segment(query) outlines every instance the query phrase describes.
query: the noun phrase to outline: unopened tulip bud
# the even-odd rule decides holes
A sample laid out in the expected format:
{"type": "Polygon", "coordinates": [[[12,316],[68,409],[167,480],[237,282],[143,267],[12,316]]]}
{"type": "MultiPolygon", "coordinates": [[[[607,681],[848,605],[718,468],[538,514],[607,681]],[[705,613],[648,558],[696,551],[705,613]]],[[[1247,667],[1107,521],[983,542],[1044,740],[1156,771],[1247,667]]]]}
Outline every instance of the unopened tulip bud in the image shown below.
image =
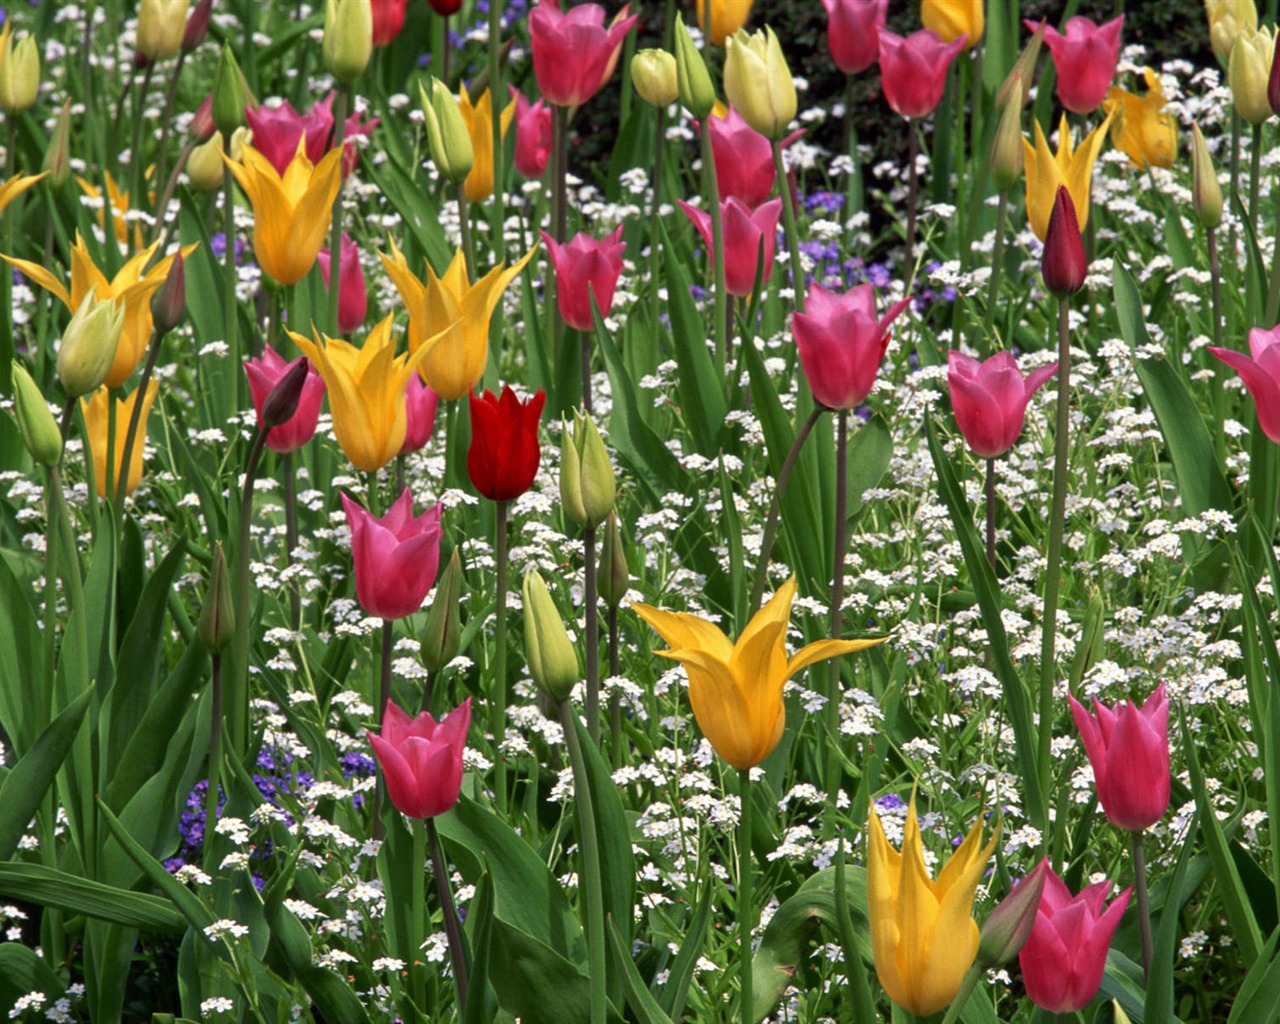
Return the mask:
{"type": "Polygon", "coordinates": [[[60,113],[44,157],[42,169],[49,174],[49,183],[55,189],[60,189],[69,178],[71,153],[70,140],[71,101],[68,99],[64,104],[60,113]]]}
{"type": "Polygon", "coordinates": [[[99,300],[91,288],[86,294],[63,334],[57,356],[57,374],[69,398],[76,398],[94,391],[104,382],[115,358],[125,320],[124,304],[113,299],[99,300]]]}
{"type": "Polygon", "coordinates": [[[998,90],[996,97],[996,107],[1002,111],[1012,98],[1019,106],[1024,105],[1029,92],[1029,85],[1033,79],[1036,65],[1043,42],[1047,22],[1042,18],[1031,38],[1024,47],[1011,70],[998,90]]]}
{"type": "Polygon", "coordinates": [[[645,49],[636,53],[631,62],[631,78],[636,91],[644,101],[657,108],[665,108],[678,99],[679,95],[678,75],[675,56],[662,49],[645,49]]]}
{"type": "Polygon", "coordinates": [[[770,26],[751,34],[741,29],[728,38],[724,77],[724,89],[730,105],[738,110],[753,129],[773,141],[780,141],[788,132],[790,123],[796,115],[797,101],[794,81],[781,49],[780,42],[770,26]]]}
{"type": "Polygon", "coordinates": [[[1272,116],[1272,109],[1268,99],[1268,86],[1275,45],[1274,30],[1263,28],[1255,32],[1241,32],[1237,37],[1231,51],[1228,67],[1228,80],[1235,109],[1239,116],[1251,125],[1259,125],[1272,116]]]}
{"type": "Polygon", "coordinates": [[[363,73],[371,58],[373,25],[371,0],[326,0],[323,45],[324,67],[341,83],[349,85],[363,73]]]}
{"type": "Polygon", "coordinates": [[[186,310],[185,261],[180,251],[173,257],[164,283],[151,299],[151,309],[154,327],[162,334],[169,332],[178,326],[183,320],[186,310]]]}
{"type": "Polygon", "coordinates": [[[604,522],[612,510],[615,496],[615,478],[608,454],[593,421],[575,410],[573,427],[565,426],[562,436],[562,456],[560,486],[562,503],[567,514],[582,528],[594,528],[604,522]]]}
{"type": "Polygon", "coordinates": [[[138,11],[137,33],[136,42],[138,51],[152,63],[178,54],[184,38],[189,0],[140,0],[138,11]]]}
{"type": "Polygon", "coordinates": [[[1044,888],[1049,863],[1046,858],[1017,883],[1006,898],[999,903],[981,927],[977,957],[977,962],[984,970],[998,967],[1011,961],[1023,947],[1034,925],[1044,888]]]}
{"type": "Polygon", "coordinates": [[[532,569],[524,578],[522,589],[526,655],[531,676],[538,687],[558,702],[566,700],[581,677],[576,650],[569,639],[561,617],[540,575],[532,569]]]}
{"type": "Polygon", "coordinates": [[[262,414],[258,425],[259,431],[266,432],[291,420],[297,410],[303,388],[307,380],[309,368],[308,360],[304,357],[300,357],[293,362],[285,373],[268,393],[263,403],[262,414]]]}
{"type": "Polygon", "coordinates": [[[224,139],[230,138],[236,129],[246,123],[245,110],[248,101],[247,94],[241,71],[229,45],[224,43],[215,75],[212,105],[212,117],[215,128],[222,133],[224,139]]]}
{"type": "Polygon", "coordinates": [[[597,577],[600,596],[609,608],[618,608],[630,585],[630,577],[616,513],[611,512],[607,520],[597,577]]]}
{"type": "Polygon", "coordinates": [[[1232,48],[1237,37],[1242,33],[1256,31],[1258,27],[1258,15],[1254,0],[1206,0],[1206,11],[1209,22],[1209,33],[1212,50],[1220,63],[1224,66],[1228,64],[1232,48]]]}
{"type": "Polygon", "coordinates": [[[32,106],[38,95],[40,80],[40,67],[39,54],[34,38],[27,34],[16,46],[12,46],[6,34],[3,48],[0,52],[0,108],[10,115],[20,114],[32,106]]]}
{"type": "Polygon", "coordinates": [[[59,427],[41,391],[24,366],[16,360],[12,364],[12,377],[16,419],[20,435],[31,457],[37,464],[51,468],[57,465],[61,457],[63,443],[59,427]]]}
{"type": "Polygon", "coordinates": [[[198,625],[198,633],[202,642],[211,654],[220,654],[234,636],[235,616],[230,580],[230,575],[221,543],[217,542],[215,548],[205,600],[198,625]]]}
{"type": "Polygon", "coordinates": [[[460,650],[461,627],[459,608],[462,579],[460,558],[456,546],[449,563],[444,572],[438,577],[423,631],[421,652],[425,663],[433,673],[437,673],[456,657],[460,650]]]}
{"type": "Polygon", "coordinates": [[[464,181],[470,172],[474,162],[474,153],[469,132],[457,100],[444,84],[433,77],[427,86],[420,85],[420,98],[428,132],[428,143],[433,161],[442,175],[455,184],[464,181]]]}
{"type": "MultiPolygon", "coordinates": [[[[222,158],[224,151],[223,135],[216,130],[211,137],[192,151],[185,164],[185,170],[192,188],[198,191],[211,191],[223,187],[226,172],[226,166],[222,158]]],[[[248,128],[242,127],[236,129],[228,156],[233,161],[239,162],[244,141],[248,135],[248,128]]]]}
{"type": "Polygon", "coordinates": [[[1073,201],[1067,187],[1059,185],[1046,234],[1042,259],[1042,276],[1048,292],[1061,299],[1069,296],[1082,289],[1087,273],[1087,261],[1073,201]]]}
{"type": "Polygon", "coordinates": [[[197,0],[196,6],[192,8],[185,25],[181,46],[182,52],[187,53],[192,52],[202,44],[206,36],[211,16],[213,0],[197,0]]]}
{"type": "Polygon", "coordinates": [[[1207,229],[1215,228],[1222,221],[1224,200],[1217,173],[1198,124],[1193,122],[1192,137],[1192,163],[1193,177],[1192,194],[1193,208],[1200,223],[1207,229]]]}
{"type": "MultiPolygon", "coordinates": [[[[1020,102],[1010,102],[1004,106],[992,145],[990,164],[992,177],[998,189],[1003,192],[1011,187],[1022,176],[1024,165],[1024,147],[1021,126],[1022,107],[1020,102]]],[[[1015,89],[1021,88],[1021,75],[1015,72],[1013,79],[1015,89]]]]}
{"type": "Polygon", "coordinates": [[[678,96],[683,107],[696,118],[702,119],[710,114],[716,102],[715,90],[701,53],[695,45],[684,23],[682,15],[677,14],[675,30],[675,50],[678,96]]]}

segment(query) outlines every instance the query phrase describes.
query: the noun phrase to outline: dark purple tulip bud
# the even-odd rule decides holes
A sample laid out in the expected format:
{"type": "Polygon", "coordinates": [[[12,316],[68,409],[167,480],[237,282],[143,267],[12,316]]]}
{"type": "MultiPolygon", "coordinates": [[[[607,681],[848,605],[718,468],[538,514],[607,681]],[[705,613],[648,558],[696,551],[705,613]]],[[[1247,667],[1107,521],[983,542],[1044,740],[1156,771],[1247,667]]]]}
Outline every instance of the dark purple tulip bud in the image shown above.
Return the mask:
{"type": "Polygon", "coordinates": [[[185,315],[185,260],[179,251],[174,256],[164,283],[152,299],[151,310],[155,327],[161,334],[171,331],[181,323],[185,315]]]}
{"type": "Polygon", "coordinates": [[[220,654],[234,636],[234,606],[231,592],[230,575],[221,543],[217,543],[215,550],[205,600],[198,626],[198,634],[207,649],[213,654],[220,654]]]}
{"type": "Polygon", "coordinates": [[[1009,894],[992,912],[981,927],[977,962],[985,968],[993,968],[1007,963],[1017,955],[1027,940],[1035,922],[1043,891],[1049,863],[1047,859],[1043,860],[1015,885],[1009,894]]]}
{"type": "Polygon", "coordinates": [[[1088,266],[1074,204],[1068,189],[1060,184],[1046,234],[1042,259],[1042,276],[1047,289],[1057,298],[1066,298],[1083,288],[1088,266]]]}
{"type": "Polygon", "coordinates": [[[195,50],[204,41],[210,21],[213,0],[199,0],[191,11],[186,22],[181,46],[182,52],[189,53],[195,50]]]}
{"type": "Polygon", "coordinates": [[[295,414],[308,373],[309,365],[306,357],[298,357],[268,394],[263,404],[262,414],[258,427],[260,431],[267,431],[288,422],[295,414]]]}

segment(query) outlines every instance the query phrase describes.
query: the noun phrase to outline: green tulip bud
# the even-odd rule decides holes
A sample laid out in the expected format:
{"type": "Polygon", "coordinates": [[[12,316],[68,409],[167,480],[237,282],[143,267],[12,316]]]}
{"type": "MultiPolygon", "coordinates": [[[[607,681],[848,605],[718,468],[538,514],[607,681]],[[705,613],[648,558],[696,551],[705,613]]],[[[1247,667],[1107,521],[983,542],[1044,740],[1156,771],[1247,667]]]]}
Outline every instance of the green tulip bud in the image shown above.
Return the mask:
{"type": "Polygon", "coordinates": [[[447,567],[437,580],[434,595],[427,616],[422,636],[422,656],[427,666],[433,673],[437,673],[456,657],[460,648],[461,627],[459,607],[462,579],[460,558],[456,546],[447,567]]]}
{"type": "Polygon", "coordinates": [[[99,300],[91,289],[85,296],[63,334],[57,356],[57,374],[68,396],[74,398],[93,392],[104,382],[115,358],[125,320],[124,304],[113,299],[99,300]]]}
{"type": "Polygon", "coordinates": [[[427,126],[429,147],[433,161],[442,175],[455,184],[464,181],[470,172],[474,161],[472,143],[458,101],[442,82],[433,77],[428,87],[420,85],[420,99],[427,126]]]}
{"type": "Polygon", "coordinates": [[[998,967],[1012,960],[1022,948],[1030,934],[1039,908],[1049,865],[1048,860],[1042,860],[1033,870],[1017,883],[1006,898],[999,903],[981,927],[977,961],[984,969],[998,967]]]}
{"type": "MultiPolygon", "coordinates": [[[[1002,192],[1010,188],[1021,177],[1024,167],[1024,147],[1021,125],[1022,105],[1016,101],[1006,104],[1001,114],[996,133],[992,143],[990,158],[991,175],[998,189],[1002,192]]],[[[1021,89],[1021,75],[1015,71],[1012,81],[1014,89],[1021,89]]]]}
{"type": "Polygon", "coordinates": [[[1021,52],[1014,65],[998,90],[996,98],[996,108],[1001,111],[1012,101],[1020,107],[1024,105],[1029,91],[1028,86],[1033,79],[1047,24],[1042,18],[1034,33],[1021,52]]]}
{"type": "Polygon", "coordinates": [[[363,73],[372,56],[372,10],[370,0],[326,0],[323,45],[324,66],[341,84],[350,85],[363,73]]]}
{"type": "Polygon", "coordinates": [[[49,174],[49,184],[55,189],[61,189],[69,179],[71,151],[70,140],[71,118],[71,101],[67,100],[62,107],[42,163],[42,170],[49,174]]]}
{"type": "Polygon", "coordinates": [[[1193,208],[1197,218],[1206,229],[1216,228],[1223,218],[1223,195],[1214,165],[1203,136],[1197,124],[1193,122],[1192,137],[1192,163],[1193,177],[1192,192],[1193,208]]]}
{"type": "Polygon", "coordinates": [[[685,27],[682,15],[677,14],[675,30],[675,41],[678,94],[681,104],[695,117],[701,119],[708,116],[715,104],[716,98],[714,87],[702,56],[685,27]]]}
{"type": "Polygon", "coordinates": [[[242,73],[229,45],[224,43],[217,67],[213,90],[212,115],[215,127],[225,139],[230,138],[238,127],[246,124],[245,109],[248,102],[248,96],[242,73]]]}
{"type": "Polygon", "coordinates": [[[220,541],[215,548],[205,600],[198,625],[198,635],[211,654],[219,655],[235,635],[235,616],[231,588],[230,575],[222,546],[220,541]]]}
{"type": "Polygon", "coordinates": [[[9,40],[6,35],[3,51],[0,55],[0,108],[10,115],[22,113],[34,105],[39,92],[40,76],[39,52],[33,37],[28,35],[11,48],[9,40]]]}
{"type": "Polygon", "coordinates": [[[673,55],[661,49],[645,49],[635,53],[630,65],[632,83],[639,96],[652,106],[664,108],[675,102],[679,95],[677,63],[673,55]]]}
{"type": "Polygon", "coordinates": [[[629,588],[630,576],[616,513],[610,512],[606,525],[597,576],[600,596],[610,608],[617,608],[629,588]]]}
{"type": "Polygon", "coordinates": [[[57,422],[37,384],[23,365],[15,360],[12,365],[12,377],[17,425],[24,444],[32,458],[38,464],[50,468],[57,465],[61,457],[63,442],[57,422]]]}
{"type": "Polygon", "coordinates": [[[615,497],[615,480],[612,465],[594,422],[575,410],[573,426],[564,425],[562,436],[560,488],[562,504],[569,517],[583,529],[594,528],[604,521],[612,509],[615,497]]]}
{"type": "Polygon", "coordinates": [[[524,578],[522,587],[526,653],[530,673],[537,686],[557,702],[567,700],[573,687],[582,677],[575,648],[569,639],[560,615],[540,575],[532,569],[524,578]]]}

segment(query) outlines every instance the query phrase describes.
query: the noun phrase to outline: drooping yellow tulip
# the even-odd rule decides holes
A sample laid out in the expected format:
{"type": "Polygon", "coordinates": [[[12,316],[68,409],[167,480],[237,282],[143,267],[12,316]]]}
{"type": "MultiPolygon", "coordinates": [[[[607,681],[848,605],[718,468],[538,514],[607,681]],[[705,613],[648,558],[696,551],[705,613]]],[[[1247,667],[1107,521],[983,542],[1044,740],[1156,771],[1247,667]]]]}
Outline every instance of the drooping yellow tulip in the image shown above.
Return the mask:
{"type": "Polygon", "coordinates": [[[977,886],[996,843],[996,835],[983,847],[980,818],[933,881],[927,869],[913,795],[906,820],[901,852],[891,849],[872,803],[869,813],[867,867],[867,905],[875,967],[882,986],[894,1003],[922,1018],[944,1009],[952,1002],[978,951],[979,929],[971,914],[977,886]]]}
{"type": "Polygon", "coordinates": [[[1035,146],[1023,139],[1026,187],[1026,208],[1033,231],[1040,240],[1044,240],[1059,185],[1066,185],[1074,204],[1080,229],[1084,229],[1089,217],[1089,202],[1093,168],[1114,116],[1113,111],[1084,138],[1078,147],[1073,146],[1065,112],[1060,122],[1057,153],[1051,152],[1038,121],[1034,126],[1035,146]]]}
{"type": "Polygon", "coordinates": [[[750,16],[753,0],[709,0],[694,0],[698,25],[701,30],[706,32],[706,8],[710,7],[711,19],[710,40],[714,45],[724,47],[727,38],[743,27],[750,16]]]}
{"type": "MultiPolygon", "coordinates": [[[[108,387],[99,387],[88,399],[81,398],[82,411],[94,468],[95,490],[100,498],[107,497],[107,473],[110,428],[108,387]]],[[[158,389],[158,381],[151,379],[142,398],[142,411],[130,458],[125,493],[130,495],[139,484],[142,476],[147,420],[158,389]]],[[[112,458],[111,480],[113,489],[117,487],[122,471],[121,467],[125,437],[134,407],[139,398],[139,389],[135,389],[126,399],[116,399],[116,426],[114,445],[110,447],[112,458]]]]}
{"type": "Polygon", "coordinates": [[[250,145],[243,147],[239,164],[222,157],[254,207],[254,254],[263,271],[281,284],[295,284],[310,272],[327,237],[333,205],[341,186],[342,147],[333,148],[314,166],[305,154],[305,135],[299,141],[297,151],[282,178],[267,158],[250,145]]]}
{"type": "Polygon", "coordinates": [[[470,283],[466,270],[464,253],[459,249],[443,276],[439,278],[428,263],[426,283],[412,274],[401,251],[391,241],[391,255],[381,254],[382,263],[397,288],[409,314],[409,348],[416,356],[426,339],[439,335],[439,340],[421,361],[420,372],[424,380],[441,398],[451,401],[467,395],[484,374],[487,363],[490,318],[504,291],[533,255],[537,246],[510,267],[497,266],[474,284],[470,283]]]}
{"type": "Polygon", "coordinates": [[[1165,110],[1167,101],[1160,77],[1150,67],[1143,70],[1148,92],[1141,97],[1116,86],[1112,86],[1103,102],[1104,113],[1117,113],[1111,129],[1111,138],[1115,147],[1126,153],[1136,167],[1156,166],[1166,168],[1172,166],[1177,157],[1178,132],[1175,118],[1165,110]]]}
{"type": "MultiPolygon", "coordinates": [[[[3,259],[24,273],[28,278],[57,297],[73,312],[79,308],[85,296],[92,289],[98,299],[116,299],[124,305],[124,325],[113,363],[105,381],[109,388],[119,387],[131,376],[145,351],[151,335],[153,324],[150,302],[152,296],[165,282],[173,256],[167,256],[143,273],[160,242],[155,243],[131,257],[109,281],[94,262],[82,237],[78,235],[71,251],[71,273],[70,290],[48,270],[38,264],[4,255],[3,259]]],[[[193,244],[181,249],[184,260],[198,247],[193,244]]]]}
{"type": "Polygon", "coordinates": [[[921,20],[924,28],[932,30],[946,43],[950,43],[962,35],[966,36],[965,50],[971,49],[980,42],[985,27],[984,0],[921,0],[921,20]]]}
{"type": "MultiPolygon", "coordinates": [[[[494,159],[492,129],[492,98],[490,90],[486,90],[473,105],[465,85],[460,89],[459,98],[460,110],[470,138],[473,154],[473,163],[464,183],[465,196],[468,202],[479,202],[491,195],[494,187],[494,159]]],[[[501,135],[505,137],[516,110],[515,103],[508,103],[500,115],[501,135]]]]}
{"type": "Polygon", "coordinates": [[[671,646],[658,654],[683,663],[689,679],[689,698],[696,720],[713,749],[733,767],[740,770],[757,765],[772,752],[781,737],[785,722],[783,687],[788,679],[807,665],[879,644],[883,639],[823,640],[808,644],[788,659],[786,652],[786,635],[797,584],[792,576],[751,620],[734,644],[710,621],[689,613],[672,612],[637,603],[631,607],[671,646]]]}

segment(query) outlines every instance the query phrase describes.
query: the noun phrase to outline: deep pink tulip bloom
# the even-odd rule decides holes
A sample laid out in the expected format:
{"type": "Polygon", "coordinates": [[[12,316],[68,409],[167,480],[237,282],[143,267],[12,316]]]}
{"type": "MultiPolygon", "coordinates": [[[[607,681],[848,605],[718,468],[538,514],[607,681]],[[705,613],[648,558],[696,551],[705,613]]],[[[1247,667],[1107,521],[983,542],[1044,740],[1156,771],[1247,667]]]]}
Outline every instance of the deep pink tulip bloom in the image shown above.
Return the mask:
{"type": "MultiPolygon", "coordinates": [[[[325,98],[314,103],[305,114],[299,114],[287,100],[275,107],[260,106],[255,109],[246,109],[246,117],[253,134],[253,147],[262,153],[282,177],[296,153],[299,139],[305,137],[305,153],[313,165],[321,160],[331,146],[334,124],[332,105],[335,93],[331,92],[325,98]]],[[[350,114],[344,125],[343,177],[349,176],[359,158],[355,137],[370,135],[379,122],[376,118],[364,123],[359,112],[350,114]]]]}
{"type": "Polygon", "coordinates": [[[909,297],[896,302],[881,319],[876,318],[875,289],[870,283],[864,283],[840,295],[814,283],[806,298],[806,312],[793,317],[792,328],[797,344],[802,366],[815,399],[825,407],[836,410],[852,410],[863,403],[873,387],[880,363],[891,339],[889,327],[910,303],[909,297]]]}
{"type": "MultiPolygon", "coordinates": [[[[734,197],[753,210],[768,200],[774,189],[776,174],[770,141],[751,127],[736,109],[729,107],[725,118],[711,116],[707,120],[721,202],[734,197]]],[[[781,142],[785,148],[805,133],[801,130],[790,135],[781,142]]],[[[694,126],[702,130],[696,121],[694,126]]]]}
{"type": "Polygon", "coordinates": [[[367,613],[388,620],[402,618],[418,611],[437,577],[442,506],[438,504],[414,518],[412,495],[407,487],[401,496],[380,520],[343,493],[342,502],[350,530],[358,601],[367,613]]]}
{"type": "Polygon", "coordinates": [[[436,392],[423,382],[417,373],[410,377],[405,394],[407,423],[405,440],[400,453],[405,454],[419,450],[425,446],[432,436],[439,397],[436,392]]]}
{"type": "Polygon", "coordinates": [[[402,29],[406,18],[407,0],[371,0],[372,18],[372,46],[377,47],[386,46],[398,36],[402,29]]]}
{"type": "Polygon", "coordinates": [[[889,0],[822,0],[828,19],[828,44],[831,55],[838,68],[846,74],[857,74],[867,69],[877,61],[880,33],[884,30],[889,0]]]}
{"type": "Polygon", "coordinates": [[[922,29],[904,38],[886,30],[879,33],[879,58],[882,86],[886,100],[896,113],[912,119],[923,117],[936,109],[943,95],[948,69],[953,59],[964,47],[967,36],[961,35],[947,45],[932,30],[922,29]]]}
{"type": "MultiPolygon", "coordinates": [[[[342,235],[339,292],[338,329],[341,334],[350,334],[364,324],[367,314],[367,289],[357,243],[344,231],[342,235]]],[[[329,248],[319,250],[318,257],[325,285],[329,288],[331,263],[329,248]]]]}
{"type": "Polygon", "coordinates": [[[1168,738],[1168,704],[1164,684],[1160,683],[1140,709],[1131,700],[1111,710],[1094,698],[1095,714],[1091,714],[1073,697],[1069,697],[1070,706],[1094,774],[1098,799],[1111,822],[1121,829],[1140,832],[1159,821],[1166,812],[1170,798],[1170,758],[1168,738]]]}
{"type": "Polygon", "coordinates": [[[1059,876],[1050,869],[1046,871],[1041,903],[1030,936],[1020,952],[1019,959],[1028,996],[1040,1007],[1051,1013],[1072,1013],[1081,1009],[1093,999],[1101,985],[1108,951],[1113,935],[1128,905],[1131,890],[1126,889],[1107,908],[1105,901],[1112,884],[1109,880],[1095,883],[1074,896],[1059,876]]]}
{"type": "Polygon", "coordinates": [[[1259,328],[1250,329],[1248,339],[1252,358],[1230,349],[1210,347],[1209,351],[1222,361],[1236,370],[1254,400],[1261,430],[1274,442],[1280,444],[1280,326],[1269,331],[1259,328]]]}
{"type": "MultiPolygon", "coordinates": [[[[280,453],[292,452],[306,444],[315,433],[325,389],[324,381],[313,366],[309,366],[307,375],[295,413],[288,421],[269,430],[266,440],[267,446],[280,453]]],[[[261,422],[264,402],[271,391],[288,372],[295,362],[286,361],[268,344],[259,358],[247,360],[244,365],[257,417],[261,422]]]]}
{"type": "Polygon", "coordinates": [[[511,86],[507,86],[516,106],[515,120],[516,132],[516,143],[514,163],[517,172],[527,179],[536,180],[543,176],[549,159],[552,141],[552,111],[542,97],[532,104],[524,94],[511,86]]]}
{"type": "Polygon", "coordinates": [[[1042,277],[1048,292],[1059,298],[1065,298],[1079,291],[1084,285],[1088,270],[1088,260],[1079,226],[1074,202],[1066,185],[1059,185],[1046,232],[1042,254],[1042,277]]]}
{"type": "Polygon", "coordinates": [[[1026,408],[1033,395],[1057,370],[1058,362],[1034,370],[1024,379],[1011,352],[1001,351],[981,362],[956,350],[950,350],[948,377],[952,405],[957,425],[970,448],[981,458],[995,458],[1005,453],[1015,444],[1023,429],[1026,408]]]}
{"type": "Polygon", "coordinates": [[[422,712],[414,719],[392,702],[386,704],[380,734],[367,733],[384,776],[389,800],[402,813],[411,818],[426,819],[448,812],[458,801],[463,773],[463,757],[471,716],[471,697],[437,723],[429,712],[422,712]]]}
{"type": "Polygon", "coordinates": [[[567,12],[560,11],[556,0],[541,0],[528,17],[535,75],[544,98],[549,104],[565,107],[579,106],[598,92],[616,63],[616,57],[630,28],[638,19],[638,15],[627,16],[627,4],[607,28],[604,9],[596,3],[577,4],[567,12]]]}
{"type": "Polygon", "coordinates": [[[556,294],[559,311],[565,323],[579,331],[593,331],[594,327],[590,296],[594,292],[597,307],[602,317],[609,315],[618,278],[623,268],[622,254],[627,244],[620,239],[624,228],[620,225],[612,234],[601,240],[597,240],[585,232],[580,233],[567,243],[558,243],[545,231],[541,232],[556,271],[556,294]]]}
{"type": "MultiPolygon", "coordinates": [[[[1124,16],[1120,16],[1100,26],[1087,17],[1073,16],[1067,20],[1065,35],[1050,27],[1045,28],[1044,42],[1049,47],[1056,70],[1056,93],[1063,107],[1075,114],[1084,115],[1091,113],[1102,103],[1113,81],[1119,56],[1124,16]]],[[[1037,23],[1024,19],[1024,24],[1032,33],[1038,28],[1037,23]]]]}
{"type": "MultiPolygon", "coordinates": [[[[731,197],[721,203],[722,234],[725,252],[726,286],[729,293],[739,297],[749,297],[753,292],[762,238],[764,263],[762,286],[768,282],[772,268],[778,221],[781,213],[781,199],[777,198],[761,205],[753,213],[740,200],[731,197]]],[[[713,234],[710,214],[685,202],[678,203],[701,234],[709,254],[713,252],[713,234]]]]}

